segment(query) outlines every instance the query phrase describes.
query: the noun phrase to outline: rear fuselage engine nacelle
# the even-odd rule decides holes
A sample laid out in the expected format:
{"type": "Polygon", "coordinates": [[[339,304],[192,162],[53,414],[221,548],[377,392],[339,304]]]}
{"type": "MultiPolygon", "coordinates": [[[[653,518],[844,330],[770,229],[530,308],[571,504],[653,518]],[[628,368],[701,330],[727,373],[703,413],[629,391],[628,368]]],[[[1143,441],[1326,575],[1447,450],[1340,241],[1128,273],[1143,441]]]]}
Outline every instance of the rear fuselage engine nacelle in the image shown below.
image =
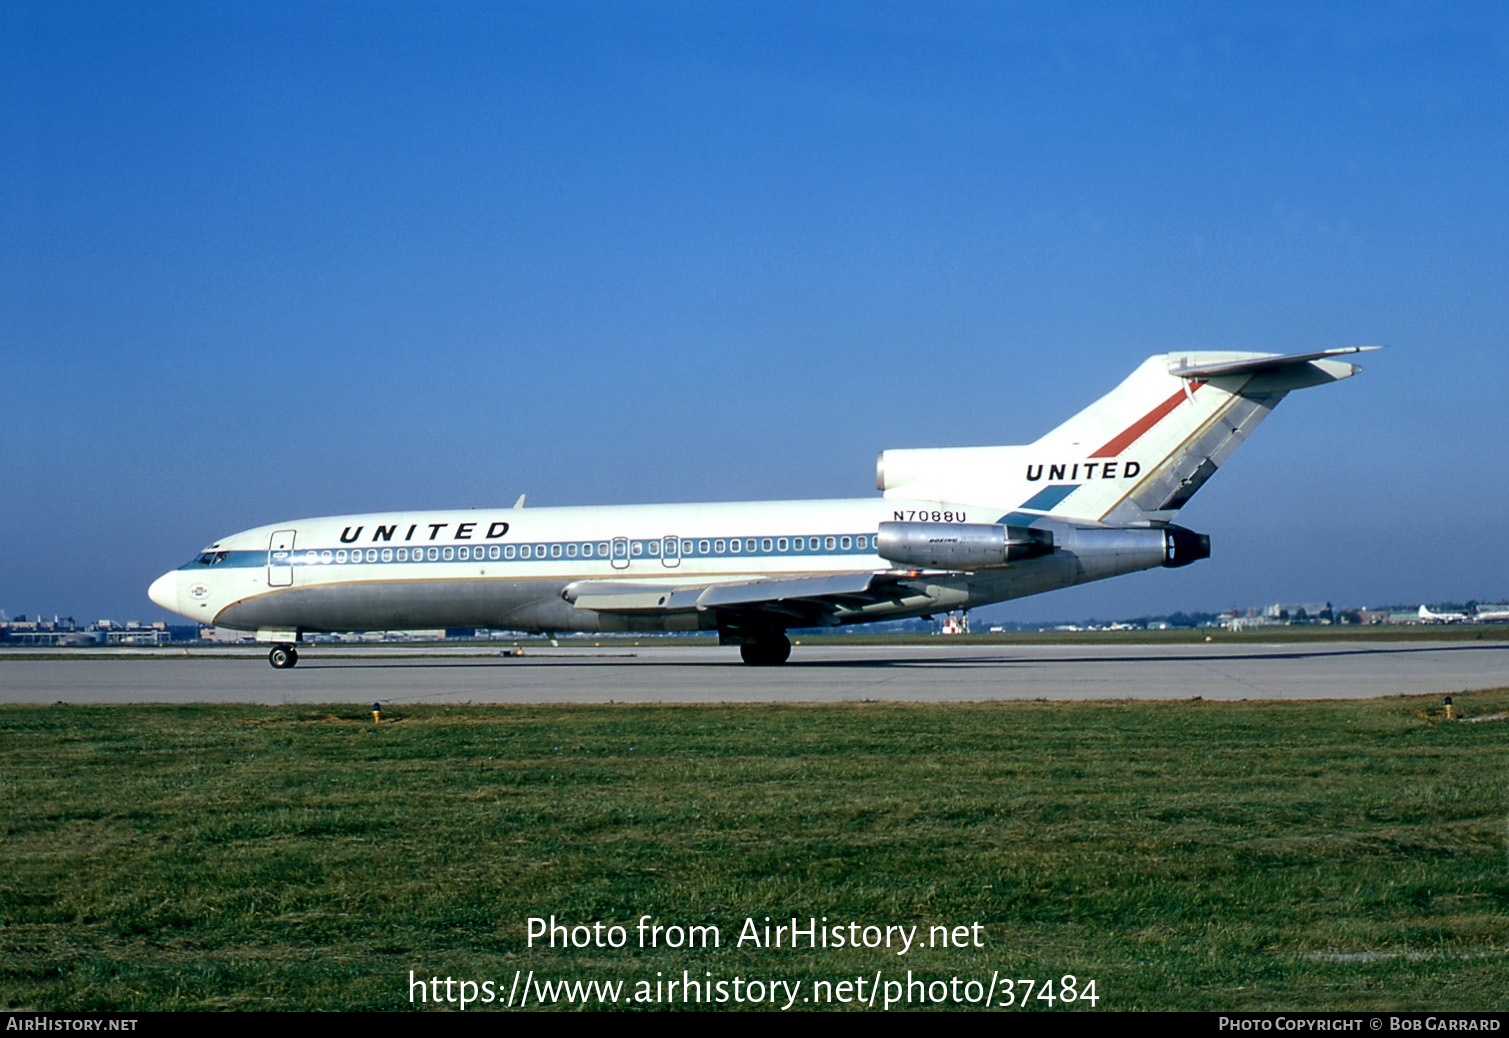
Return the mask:
{"type": "Polygon", "coordinates": [[[945,570],[975,570],[993,568],[1049,554],[1055,549],[1051,531],[997,524],[929,523],[917,522],[881,522],[875,541],[877,554],[896,565],[945,570]]]}
{"type": "Polygon", "coordinates": [[[1061,530],[1057,543],[1059,550],[1070,553],[1086,565],[1112,566],[1115,572],[1129,572],[1161,566],[1171,568],[1182,567],[1210,556],[1210,537],[1173,524],[1145,527],[1096,527],[1076,526],[1061,530]]]}

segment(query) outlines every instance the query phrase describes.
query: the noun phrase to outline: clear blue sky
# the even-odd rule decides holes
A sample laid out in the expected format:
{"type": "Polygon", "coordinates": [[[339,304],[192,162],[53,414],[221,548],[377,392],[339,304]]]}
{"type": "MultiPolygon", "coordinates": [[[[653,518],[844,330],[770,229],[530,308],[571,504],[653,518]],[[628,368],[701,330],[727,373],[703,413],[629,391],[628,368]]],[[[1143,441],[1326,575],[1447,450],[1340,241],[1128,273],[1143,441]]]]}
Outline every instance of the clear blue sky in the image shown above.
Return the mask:
{"type": "Polygon", "coordinates": [[[1211,561],[1025,601],[1002,616],[1118,615],[1276,601],[1411,602],[1509,595],[1509,354],[1509,16],[1500,5],[886,3],[15,3],[0,4],[0,381],[1,609],[158,619],[145,585],[218,536],[279,519],[390,508],[623,502],[869,496],[879,448],[1028,441],[1107,389],[1150,352],[1202,348],[1293,350],[1384,342],[1360,379],[1292,396],[1182,514],[1215,542],[1211,561]]]}

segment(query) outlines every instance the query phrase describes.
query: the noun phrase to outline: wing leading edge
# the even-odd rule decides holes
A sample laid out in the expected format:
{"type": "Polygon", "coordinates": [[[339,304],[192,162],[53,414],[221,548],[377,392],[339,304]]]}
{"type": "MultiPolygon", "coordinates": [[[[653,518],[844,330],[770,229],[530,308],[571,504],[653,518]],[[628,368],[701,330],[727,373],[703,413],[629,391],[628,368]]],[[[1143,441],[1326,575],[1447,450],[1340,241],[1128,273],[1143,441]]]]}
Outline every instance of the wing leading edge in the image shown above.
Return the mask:
{"type": "Polygon", "coordinates": [[[824,626],[837,624],[844,613],[859,613],[871,605],[904,603],[908,599],[926,599],[927,590],[893,574],[869,572],[844,573],[699,584],[661,585],[623,581],[577,581],[564,588],[561,596],[578,608],[604,613],[635,615],[685,613],[710,611],[745,618],[762,614],[787,626],[824,626]]]}

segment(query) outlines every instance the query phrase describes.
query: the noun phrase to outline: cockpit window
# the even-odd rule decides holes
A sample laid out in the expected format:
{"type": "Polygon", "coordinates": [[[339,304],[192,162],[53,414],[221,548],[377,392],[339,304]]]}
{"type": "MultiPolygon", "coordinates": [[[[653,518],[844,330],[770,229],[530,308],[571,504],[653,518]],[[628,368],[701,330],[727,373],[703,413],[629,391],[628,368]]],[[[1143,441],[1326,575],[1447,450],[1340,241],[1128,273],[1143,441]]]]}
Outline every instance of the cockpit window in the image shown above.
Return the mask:
{"type": "Polygon", "coordinates": [[[214,566],[224,561],[230,555],[229,551],[207,551],[198,556],[196,561],[198,565],[209,566],[214,566]]]}

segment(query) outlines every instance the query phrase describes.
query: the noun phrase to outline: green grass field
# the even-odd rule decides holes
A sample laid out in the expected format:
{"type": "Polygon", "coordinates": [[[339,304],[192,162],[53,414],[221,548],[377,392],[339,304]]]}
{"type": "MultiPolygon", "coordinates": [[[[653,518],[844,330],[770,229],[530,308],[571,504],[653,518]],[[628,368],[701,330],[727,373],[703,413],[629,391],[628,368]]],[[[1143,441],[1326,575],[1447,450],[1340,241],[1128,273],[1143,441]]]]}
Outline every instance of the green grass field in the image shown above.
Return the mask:
{"type": "MultiPolygon", "coordinates": [[[[410,976],[493,981],[501,999],[517,971],[570,980],[778,978],[790,982],[920,978],[1094,979],[1099,1009],[1502,1008],[1509,963],[1509,862],[1506,858],[1506,720],[1447,721],[1436,697],[1294,703],[1001,703],[988,705],[405,707],[378,723],[352,707],[0,707],[0,1005],[8,1009],[407,1009],[410,976]],[[930,927],[981,924],[982,948],[766,949],[734,944],[744,918],[930,927]],[[526,919],[554,915],[562,922],[624,924],[625,949],[527,947],[526,919]],[[720,948],[639,949],[633,924],[645,914],[661,925],[720,927],[720,948]]],[[[1456,695],[1458,713],[1486,719],[1509,712],[1509,690],[1456,695]]]]}

